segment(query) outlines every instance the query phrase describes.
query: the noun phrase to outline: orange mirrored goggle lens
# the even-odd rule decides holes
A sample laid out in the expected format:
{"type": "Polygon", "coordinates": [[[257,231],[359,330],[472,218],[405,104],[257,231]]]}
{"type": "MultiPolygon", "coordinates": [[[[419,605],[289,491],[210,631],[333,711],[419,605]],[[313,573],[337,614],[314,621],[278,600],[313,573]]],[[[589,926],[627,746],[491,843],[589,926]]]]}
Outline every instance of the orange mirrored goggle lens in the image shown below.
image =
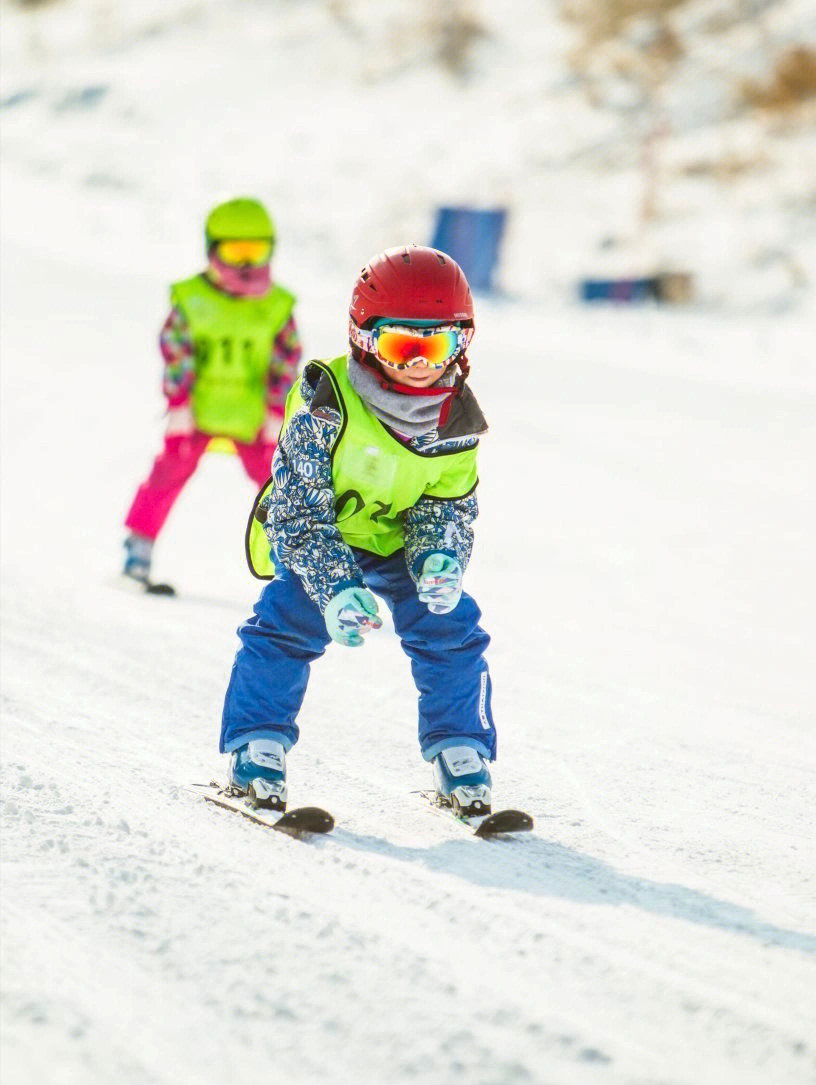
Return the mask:
{"type": "Polygon", "coordinates": [[[261,265],[266,263],[270,260],[272,252],[272,245],[270,241],[261,239],[242,239],[238,240],[224,240],[217,243],[217,254],[220,260],[227,264],[234,265],[248,264],[253,265],[261,265]]]}
{"type": "Polygon", "coordinates": [[[454,329],[439,330],[429,334],[415,333],[383,327],[374,333],[374,342],[377,357],[386,364],[400,370],[419,364],[431,369],[445,368],[460,348],[461,333],[454,329]]]}

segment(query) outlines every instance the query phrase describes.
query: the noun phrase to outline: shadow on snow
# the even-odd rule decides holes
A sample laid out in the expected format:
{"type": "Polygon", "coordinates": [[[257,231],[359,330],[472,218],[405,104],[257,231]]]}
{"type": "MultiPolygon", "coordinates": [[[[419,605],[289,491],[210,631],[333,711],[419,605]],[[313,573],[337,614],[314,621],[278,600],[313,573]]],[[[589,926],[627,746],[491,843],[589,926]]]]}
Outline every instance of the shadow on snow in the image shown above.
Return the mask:
{"type": "Polygon", "coordinates": [[[338,827],[331,839],[353,850],[374,853],[405,862],[419,863],[431,870],[453,875],[477,885],[563,898],[587,904],[630,905],[652,913],[749,936],[766,945],[788,948],[808,953],[816,953],[816,935],[777,927],[763,921],[747,908],[678,884],[664,883],[622,873],[601,861],[554,842],[531,836],[496,841],[450,840],[429,848],[398,845],[378,837],[356,834],[338,827]]]}

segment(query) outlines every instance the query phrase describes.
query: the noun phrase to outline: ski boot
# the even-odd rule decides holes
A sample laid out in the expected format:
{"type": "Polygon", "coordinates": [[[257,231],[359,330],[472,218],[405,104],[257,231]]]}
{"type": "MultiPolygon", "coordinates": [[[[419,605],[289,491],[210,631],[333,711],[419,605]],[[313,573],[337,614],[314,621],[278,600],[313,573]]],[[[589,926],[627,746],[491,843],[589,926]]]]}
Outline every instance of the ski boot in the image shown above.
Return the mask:
{"type": "Polygon", "coordinates": [[[485,762],[476,750],[466,746],[454,746],[442,750],[433,760],[434,778],[439,799],[442,804],[451,806],[459,817],[481,817],[491,813],[491,777],[485,762]]]}
{"type": "Polygon", "coordinates": [[[126,555],[123,570],[123,576],[131,579],[146,587],[149,582],[153,542],[150,538],[136,534],[130,534],[125,540],[124,544],[126,555]]]}
{"type": "Polygon", "coordinates": [[[230,756],[228,788],[233,794],[246,796],[254,808],[267,808],[282,812],[286,810],[287,794],[285,752],[282,744],[272,739],[256,739],[232,752],[230,756]]]}
{"type": "Polygon", "coordinates": [[[124,544],[126,555],[123,571],[123,579],[132,586],[141,587],[146,593],[158,595],[175,596],[175,590],[170,584],[153,582],[150,578],[150,573],[153,544],[153,539],[133,533],[127,537],[124,544]]]}

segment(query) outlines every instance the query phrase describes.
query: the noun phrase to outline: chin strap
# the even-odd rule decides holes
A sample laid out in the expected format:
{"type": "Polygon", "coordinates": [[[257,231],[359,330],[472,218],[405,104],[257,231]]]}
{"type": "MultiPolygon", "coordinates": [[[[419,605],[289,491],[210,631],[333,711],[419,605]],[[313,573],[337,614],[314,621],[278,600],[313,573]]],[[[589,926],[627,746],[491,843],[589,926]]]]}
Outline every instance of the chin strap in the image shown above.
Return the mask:
{"type": "MultiPolygon", "coordinates": [[[[352,353],[355,360],[375,377],[383,390],[410,396],[435,396],[446,395],[452,398],[460,395],[465,380],[469,372],[469,367],[465,353],[456,358],[452,365],[459,367],[461,379],[456,377],[452,385],[441,387],[430,386],[423,389],[397,383],[390,379],[381,367],[379,361],[375,356],[352,345],[352,353]]],[[[450,366],[443,371],[443,375],[449,372],[450,366]]]]}

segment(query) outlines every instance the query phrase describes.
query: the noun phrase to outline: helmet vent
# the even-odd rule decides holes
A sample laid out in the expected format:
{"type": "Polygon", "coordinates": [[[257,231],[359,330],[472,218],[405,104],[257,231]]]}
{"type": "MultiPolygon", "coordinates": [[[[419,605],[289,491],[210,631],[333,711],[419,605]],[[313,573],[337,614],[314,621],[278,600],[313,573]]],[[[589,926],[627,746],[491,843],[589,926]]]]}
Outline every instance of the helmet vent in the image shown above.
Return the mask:
{"type": "Polygon", "coordinates": [[[436,253],[437,258],[440,264],[444,266],[446,262],[445,259],[442,254],[438,253],[436,253]]]}

